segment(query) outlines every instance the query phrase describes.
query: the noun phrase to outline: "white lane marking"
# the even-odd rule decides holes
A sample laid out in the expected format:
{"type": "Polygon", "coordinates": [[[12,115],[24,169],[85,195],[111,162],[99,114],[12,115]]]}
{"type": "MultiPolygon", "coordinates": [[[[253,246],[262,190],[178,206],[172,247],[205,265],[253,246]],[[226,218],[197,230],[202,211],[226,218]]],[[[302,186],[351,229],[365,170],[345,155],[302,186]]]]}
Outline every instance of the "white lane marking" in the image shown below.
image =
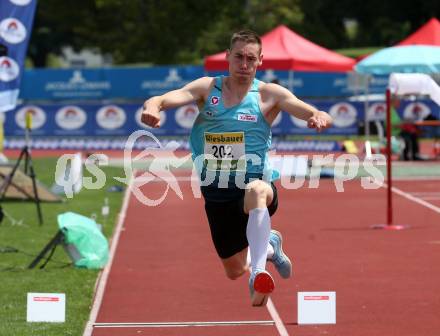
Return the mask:
{"type": "Polygon", "coordinates": [[[433,191],[421,191],[419,192],[415,191],[406,192],[413,196],[417,197],[426,201],[435,201],[440,200],[440,192],[436,191],[432,192],[433,191]]]}
{"type": "MultiPolygon", "coordinates": [[[[440,214],[440,207],[438,207],[430,203],[425,201],[422,199],[412,195],[399,189],[395,187],[392,187],[391,190],[395,193],[410,200],[428,208],[440,214]]],[[[387,184],[385,182],[382,187],[387,188],[387,184]]]]}
{"type": "Polygon", "coordinates": [[[430,176],[393,176],[393,181],[410,181],[408,182],[415,181],[413,182],[422,181],[439,181],[440,179],[440,177],[430,176]]]}
{"type": "Polygon", "coordinates": [[[421,196],[419,197],[426,196],[439,196],[440,198],[440,192],[433,192],[425,191],[423,192],[408,192],[411,194],[415,196],[421,196]]]}
{"type": "Polygon", "coordinates": [[[229,326],[252,325],[274,325],[276,322],[269,320],[263,321],[214,321],[192,322],[141,322],[137,323],[133,322],[115,323],[94,323],[94,327],[99,328],[116,328],[141,327],[146,328],[169,327],[201,327],[224,326],[229,326]]]}
{"type": "MultiPolygon", "coordinates": [[[[285,327],[283,322],[278,313],[270,297],[269,297],[266,304],[266,307],[271,317],[275,324],[275,326],[280,336],[289,336],[289,335],[285,327]]],[[[249,268],[249,272],[251,272],[250,266],[249,268]]],[[[248,259],[249,257],[249,250],[248,252],[248,259]]],[[[249,262],[250,258],[248,261],[249,262]]]]}
{"type": "Polygon", "coordinates": [[[98,286],[96,290],[92,308],[88,322],[84,331],[83,336],[91,336],[93,332],[93,326],[96,320],[102,301],[109,274],[112,264],[122,228],[124,223],[132,189],[134,179],[133,177],[136,173],[136,171],[133,171],[133,175],[130,177],[127,189],[126,190],[124,196],[123,204],[119,216],[118,221],[111,244],[109,255],[109,259],[107,264],[101,274],[98,278],[98,286]]]}
{"type": "Polygon", "coordinates": [[[269,298],[266,305],[270,315],[274,322],[280,336],[289,336],[289,335],[272,301],[271,298],[269,298]]]}
{"type": "Polygon", "coordinates": [[[422,199],[426,201],[440,201],[440,196],[435,197],[433,196],[422,196],[424,197],[419,197],[422,199]]]}

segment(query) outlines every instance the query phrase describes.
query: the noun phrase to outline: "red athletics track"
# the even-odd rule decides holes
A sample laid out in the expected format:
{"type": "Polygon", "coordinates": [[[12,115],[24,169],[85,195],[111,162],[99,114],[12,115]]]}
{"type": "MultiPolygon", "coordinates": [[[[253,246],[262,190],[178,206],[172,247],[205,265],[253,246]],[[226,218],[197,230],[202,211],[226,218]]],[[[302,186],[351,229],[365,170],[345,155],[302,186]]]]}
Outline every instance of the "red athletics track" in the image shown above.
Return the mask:
{"type": "MultiPolygon", "coordinates": [[[[287,190],[279,186],[280,208],[273,218],[273,226],[283,232],[286,250],[294,262],[295,277],[290,280],[282,280],[274,273],[277,287],[272,299],[289,335],[401,335],[439,336],[440,332],[440,226],[440,207],[429,208],[399,194],[393,194],[395,224],[410,224],[410,229],[399,231],[373,230],[370,225],[385,223],[386,190],[382,188],[375,190],[362,190],[359,180],[344,183],[345,192],[337,193],[332,179],[321,180],[319,189],[302,188],[297,190],[287,190]],[[296,316],[296,295],[297,291],[337,291],[337,325],[298,326],[296,316]]],[[[171,189],[163,203],[156,207],[143,206],[132,194],[96,323],[132,322],[139,323],[165,322],[272,321],[267,309],[250,307],[246,276],[236,281],[227,280],[213,249],[203,211],[202,201],[193,199],[189,182],[180,181],[184,199],[180,200],[171,189]]],[[[239,325],[234,326],[170,327],[139,327],[102,328],[94,326],[93,336],[112,335],[280,335],[274,325],[239,325]]],[[[151,198],[159,197],[165,189],[165,183],[148,183],[142,191],[151,198]]],[[[417,183],[417,192],[440,190],[440,180],[417,183]]],[[[414,190],[415,182],[398,181],[395,185],[401,190],[414,190]]]]}

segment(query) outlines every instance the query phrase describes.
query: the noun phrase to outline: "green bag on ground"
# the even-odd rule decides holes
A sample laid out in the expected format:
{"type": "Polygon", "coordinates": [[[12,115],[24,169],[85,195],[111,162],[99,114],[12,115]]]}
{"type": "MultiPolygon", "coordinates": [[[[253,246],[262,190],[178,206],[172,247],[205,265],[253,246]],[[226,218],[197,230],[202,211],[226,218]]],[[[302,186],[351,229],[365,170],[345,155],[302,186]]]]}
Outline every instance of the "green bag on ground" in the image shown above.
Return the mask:
{"type": "Polygon", "coordinates": [[[64,242],[63,246],[73,261],[75,266],[91,269],[99,269],[104,267],[108,261],[109,253],[109,248],[107,240],[102,233],[95,221],[87,217],[72,212],[69,212],[58,215],[58,224],[60,229],[64,235],[64,242]]]}

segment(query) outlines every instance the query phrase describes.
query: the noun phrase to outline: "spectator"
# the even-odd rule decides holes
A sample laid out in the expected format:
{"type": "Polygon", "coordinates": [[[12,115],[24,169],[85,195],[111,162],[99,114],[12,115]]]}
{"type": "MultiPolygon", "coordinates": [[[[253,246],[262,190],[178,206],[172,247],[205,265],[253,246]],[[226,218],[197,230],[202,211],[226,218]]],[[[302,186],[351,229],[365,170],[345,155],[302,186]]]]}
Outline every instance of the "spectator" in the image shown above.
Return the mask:
{"type": "Polygon", "coordinates": [[[420,131],[416,125],[414,124],[414,120],[402,120],[398,114],[397,110],[400,106],[400,100],[397,96],[393,95],[391,98],[391,115],[392,135],[399,135],[403,139],[404,143],[404,147],[402,155],[404,161],[415,160],[420,160],[419,149],[419,137],[420,131]]]}

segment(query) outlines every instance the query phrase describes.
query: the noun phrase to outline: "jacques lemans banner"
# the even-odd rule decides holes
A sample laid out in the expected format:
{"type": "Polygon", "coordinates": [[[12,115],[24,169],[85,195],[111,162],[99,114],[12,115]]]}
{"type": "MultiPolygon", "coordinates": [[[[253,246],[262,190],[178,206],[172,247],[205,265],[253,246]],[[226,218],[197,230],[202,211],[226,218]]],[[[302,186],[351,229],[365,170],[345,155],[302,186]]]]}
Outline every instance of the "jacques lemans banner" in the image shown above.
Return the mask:
{"type": "MultiPolygon", "coordinates": [[[[20,98],[27,102],[46,100],[57,101],[72,101],[121,99],[130,100],[143,100],[155,95],[161,95],[168,91],[180,88],[189,82],[206,75],[202,66],[156,66],[154,67],[121,67],[90,69],[29,69],[24,72],[20,92],[20,98]]],[[[257,78],[267,82],[277,81],[282,85],[288,88],[290,87],[297,96],[312,98],[322,97],[329,98],[351,96],[357,94],[349,88],[347,73],[294,72],[266,70],[257,72],[257,78]]],[[[370,81],[369,93],[384,93],[388,82],[388,76],[374,76],[370,81]]],[[[225,75],[226,73],[213,72],[208,75],[225,75]]]]}
{"type": "Polygon", "coordinates": [[[0,3],[0,112],[4,112],[14,108],[19,94],[20,82],[22,75],[27,47],[30,37],[37,0],[1,0],[0,3]]]}
{"type": "MultiPolygon", "coordinates": [[[[5,116],[5,135],[15,137],[25,135],[25,116],[27,112],[33,115],[32,134],[36,137],[46,136],[73,137],[95,137],[99,136],[108,137],[125,137],[140,129],[146,129],[159,136],[185,136],[189,134],[199,111],[197,105],[191,104],[162,113],[160,128],[152,129],[141,123],[141,104],[129,103],[108,104],[87,102],[77,103],[48,103],[19,105],[5,116]]],[[[359,121],[364,121],[365,104],[360,102],[340,101],[331,101],[305,100],[320,110],[328,111],[334,120],[334,126],[322,132],[322,134],[333,135],[358,135],[359,121]]],[[[403,101],[398,112],[402,119],[421,120],[430,116],[437,119],[440,117],[438,107],[431,100],[421,101],[403,101]]],[[[277,135],[313,135],[317,131],[307,128],[307,123],[282,112],[274,121],[272,125],[272,134],[277,135]]],[[[384,101],[372,101],[369,106],[367,112],[369,120],[383,122],[385,119],[386,106],[384,101]]]]}

